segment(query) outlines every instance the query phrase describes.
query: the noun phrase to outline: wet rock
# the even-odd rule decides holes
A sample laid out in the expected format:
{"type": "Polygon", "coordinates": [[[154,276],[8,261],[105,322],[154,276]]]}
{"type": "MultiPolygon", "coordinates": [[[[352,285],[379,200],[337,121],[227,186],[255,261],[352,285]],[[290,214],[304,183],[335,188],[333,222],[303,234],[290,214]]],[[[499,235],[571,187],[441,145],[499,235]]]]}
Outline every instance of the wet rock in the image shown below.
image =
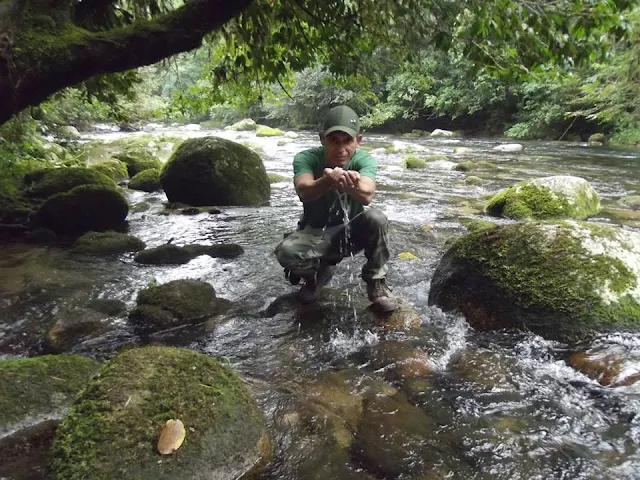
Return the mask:
{"type": "Polygon", "coordinates": [[[132,478],[150,478],[159,479],[193,478],[222,479],[258,475],[272,452],[262,414],[240,379],[230,370],[222,366],[213,358],[188,350],[160,347],[147,347],[126,351],[112,360],[88,386],[57,430],[53,445],[50,478],[54,480],[132,478]],[[177,454],[160,459],[153,446],[166,420],[179,416],[187,431],[186,440],[177,454]]]}
{"type": "Polygon", "coordinates": [[[422,169],[427,167],[427,162],[423,159],[416,157],[418,156],[412,155],[410,155],[405,158],[405,164],[407,169],[422,169]]]}
{"type": "Polygon", "coordinates": [[[89,358],[73,355],[47,355],[39,357],[0,360],[0,438],[12,432],[35,425],[43,421],[61,418],[76,398],[77,394],[86,384],[99,367],[99,363],[89,358]]]}
{"type": "Polygon", "coordinates": [[[286,131],[284,134],[285,137],[289,139],[296,139],[300,137],[300,134],[296,132],[292,131],[286,131]]]}
{"type": "Polygon", "coordinates": [[[137,203],[132,206],[131,211],[133,213],[143,212],[147,211],[151,208],[151,204],[147,202],[139,202],[141,203],[137,203]]]}
{"type": "Polygon", "coordinates": [[[160,178],[160,170],[152,168],[144,170],[135,175],[128,183],[128,187],[133,190],[138,190],[148,192],[154,192],[162,189],[159,178],[160,178]]]}
{"type": "Polygon", "coordinates": [[[311,384],[304,386],[304,394],[307,399],[321,406],[342,419],[352,427],[358,426],[362,413],[362,404],[363,400],[362,396],[353,391],[356,380],[360,380],[361,374],[350,370],[335,372],[324,372],[311,384]]]}
{"type": "Polygon", "coordinates": [[[531,219],[565,218],[582,219],[598,214],[600,207],[599,197],[591,185],[583,178],[571,176],[552,176],[519,183],[498,193],[487,203],[486,208],[487,213],[494,216],[501,216],[514,219],[531,219]]]}
{"type": "Polygon", "coordinates": [[[411,346],[407,342],[403,342],[392,340],[385,340],[372,348],[372,357],[371,361],[374,367],[379,370],[384,369],[386,373],[386,378],[394,381],[398,380],[403,381],[409,378],[429,377],[434,374],[434,369],[429,360],[429,356],[421,350],[411,346]]]}
{"type": "Polygon", "coordinates": [[[523,150],[524,149],[523,145],[519,144],[504,144],[496,146],[492,149],[496,151],[507,152],[519,152],[523,150]]]}
{"type": "Polygon", "coordinates": [[[467,320],[476,329],[515,328],[529,330],[547,339],[570,341],[590,337],[595,331],[622,330],[638,330],[640,323],[640,233],[584,222],[564,222],[556,224],[537,222],[525,222],[474,231],[456,241],[440,261],[433,276],[429,296],[429,304],[438,306],[445,311],[456,310],[464,314],[467,320]]]}
{"type": "Polygon", "coordinates": [[[626,207],[636,211],[640,210],[640,195],[634,195],[632,196],[628,196],[623,198],[619,200],[619,203],[626,207]]]}
{"type": "Polygon", "coordinates": [[[600,133],[597,133],[590,135],[588,139],[588,145],[593,146],[602,146],[606,142],[606,138],[604,134],[600,133]]]}
{"type": "Polygon", "coordinates": [[[284,135],[284,131],[264,125],[257,125],[256,132],[256,137],[264,137],[279,136],[284,135]]]}
{"type": "Polygon", "coordinates": [[[108,315],[88,308],[72,307],[63,306],[59,310],[55,317],[54,324],[46,333],[45,339],[48,350],[57,353],[61,353],[69,351],[75,346],[87,338],[91,338],[102,334],[109,330],[108,315]]]}
{"type": "Polygon", "coordinates": [[[290,181],[290,178],[285,176],[273,173],[267,173],[270,184],[271,183],[287,182],[290,181]]]}
{"type": "Polygon", "coordinates": [[[101,231],[122,228],[129,209],[126,199],[114,188],[92,185],[83,185],[74,188],[68,192],[57,194],[51,197],[41,206],[36,215],[36,223],[40,226],[50,229],[57,233],[72,234],[81,234],[90,230],[101,231]]]}
{"type": "Polygon", "coordinates": [[[386,331],[402,331],[417,328],[421,325],[421,320],[419,316],[412,307],[403,300],[404,299],[398,298],[398,309],[390,313],[377,312],[374,307],[369,307],[369,310],[375,315],[375,324],[379,327],[386,331]]]}
{"type": "Polygon", "coordinates": [[[79,253],[98,255],[105,255],[139,251],[144,249],[146,245],[143,241],[132,235],[111,231],[105,232],[88,232],[81,236],[74,244],[72,248],[74,252],[79,253]]]}
{"type": "Polygon", "coordinates": [[[488,390],[499,389],[513,389],[514,387],[510,366],[505,363],[504,357],[497,353],[486,350],[474,348],[468,348],[463,351],[453,360],[452,370],[455,375],[464,380],[472,382],[488,390]]]}
{"type": "Polygon", "coordinates": [[[456,154],[466,154],[474,152],[472,151],[474,150],[468,147],[456,147],[453,149],[453,153],[456,154]]]}
{"type": "Polygon", "coordinates": [[[28,233],[23,239],[25,243],[39,245],[46,245],[55,243],[57,241],[57,237],[56,233],[52,230],[48,228],[44,228],[38,227],[28,233]]]}
{"type": "Polygon", "coordinates": [[[208,137],[187,140],[178,148],[163,169],[160,180],[163,188],[170,202],[180,202],[194,206],[217,205],[259,205],[269,200],[270,187],[265,168],[259,156],[244,146],[221,138],[208,137]]]}
{"type": "Polygon", "coordinates": [[[446,130],[440,129],[436,129],[431,132],[430,136],[435,137],[452,137],[454,136],[454,132],[446,130]]]}
{"type": "Polygon", "coordinates": [[[466,171],[487,169],[491,170],[496,168],[495,164],[490,162],[482,161],[467,161],[465,162],[461,162],[455,165],[454,170],[459,171],[468,172],[466,171]]]}
{"type": "Polygon", "coordinates": [[[138,294],[137,305],[129,314],[129,320],[142,330],[148,331],[153,330],[161,330],[177,326],[193,324],[203,322],[210,318],[228,311],[232,303],[222,298],[217,298],[213,287],[208,283],[195,280],[176,280],[161,285],[153,286],[143,290],[138,294]]]}
{"type": "Polygon", "coordinates": [[[353,450],[367,468],[383,478],[416,478],[415,476],[427,473],[439,465],[448,465],[453,468],[460,461],[439,430],[438,425],[418,408],[409,403],[402,394],[391,397],[385,396],[372,397],[365,402],[363,418],[356,434],[356,443],[353,450]]]}
{"type": "Polygon", "coordinates": [[[108,160],[93,164],[88,167],[107,176],[117,183],[121,182],[129,178],[127,164],[120,160],[114,158],[108,160]]]}
{"type": "Polygon", "coordinates": [[[244,249],[240,246],[236,244],[202,245],[189,245],[181,247],[173,244],[167,244],[147,249],[140,252],[135,255],[134,260],[139,263],[148,264],[182,264],[187,263],[192,259],[202,255],[208,255],[214,258],[234,258],[244,253],[244,249]]]}
{"type": "Polygon", "coordinates": [[[133,177],[144,170],[151,169],[162,169],[163,165],[161,161],[149,150],[145,148],[135,147],[133,148],[129,148],[122,152],[115,154],[114,158],[123,162],[127,165],[127,168],[129,177],[133,177]]]}
{"type": "Polygon", "coordinates": [[[248,118],[239,121],[230,126],[225,127],[225,130],[240,131],[249,131],[256,130],[257,126],[256,122],[252,118],[248,118]]]}
{"type": "Polygon", "coordinates": [[[92,299],[87,305],[87,308],[104,314],[111,317],[118,316],[126,312],[126,305],[123,301],[119,300],[103,298],[92,299]]]}
{"type": "Polygon", "coordinates": [[[28,190],[29,195],[34,197],[45,198],[49,197],[55,194],[67,192],[78,186],[85,185],[91,185],[115,188],[116,184],[110,178],[96,170],[88,168],[76,167],[66,167],[45,170],[28,190]]]}
{"type": "Polygon", "coordinates": [[[567,362],[570,366],[597,381],[604,386],[611,386],[615,387],[632,385],[640,381],[640,372],[637,368],[637,364],[638,358],[630,358],[617,354],[602,352],[578,352],[570,355],[567,362]]]}
{"type": "Polygon", "coordinates": [[[465,178],[465,183],[466,185],[475,186],[483,185],[483,184],[487,183],[487,181],[479,177],[470,175],[465,178]]]}
{"type": "Polygon", "coordinates": [[[12,435],[0,439],[0,478],[14,480],[39,480],[44,478],[46,468],[49,458],[49,453],[55,430],[59,422],[55,420],[41,422],[31,427],[24,428],[12,435]]]}

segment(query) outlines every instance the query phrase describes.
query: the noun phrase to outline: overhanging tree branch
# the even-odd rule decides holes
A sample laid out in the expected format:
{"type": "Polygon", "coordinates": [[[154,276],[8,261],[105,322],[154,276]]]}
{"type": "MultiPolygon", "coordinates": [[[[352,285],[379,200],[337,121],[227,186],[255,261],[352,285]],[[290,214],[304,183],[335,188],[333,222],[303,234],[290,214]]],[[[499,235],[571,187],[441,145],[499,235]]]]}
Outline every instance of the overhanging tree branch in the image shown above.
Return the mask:
{"type": "Polygon", "coordinates": [[[25,30],[16,32],[13,42],[4,45],[0,53],[0,125],[25,107],[38,104],[54,93],[66,87],[75,85],[96,75],[114,73],[152,64],[172,55],[198,48],[204,36],[220,27],[246,9],[254,0],[193,0],[180,8],[151,20],[139,21],[127,26],[99,32],[90,32],[70,24],[51,31],[25,30]]]}

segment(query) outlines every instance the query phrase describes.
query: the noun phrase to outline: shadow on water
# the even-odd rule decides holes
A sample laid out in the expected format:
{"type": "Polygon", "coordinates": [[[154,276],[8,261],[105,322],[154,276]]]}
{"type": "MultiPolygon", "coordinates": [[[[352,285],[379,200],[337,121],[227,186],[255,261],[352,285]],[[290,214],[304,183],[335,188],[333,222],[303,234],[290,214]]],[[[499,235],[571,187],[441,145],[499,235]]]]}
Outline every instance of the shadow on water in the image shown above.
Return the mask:
{"type": "MultiPolygon", "coordinates": [[[[41,352],[47,331],[66,312],[85,308],[94,299],[119,300],[128,311],[134,306],[137,292],[151,283],[191,277],[211,283],[219,296],[234,301],[234,309],[208,322],[140,337],[129,325],[126,312],[100,320],[104,330],[91,330],[67,351],[108,359],[124,346],[154,343],[187,347],[212,355],[236,368],[251,386],[267,417],[277,445],[277,455],[263,479],[352,478],[579,479],[640,477],[640,392],[637,386],[605,388],[567,365],[568,347],[522,332],[477,332],[470,329],[463,318],[427,306],[430,280],[448,240],[466,232],[466,221],[483,218],[484,198],[517,181],[552,174],[575,174],[589,180],[607,205],[638,192],[635,181],[640,173],[640,156],[637,151],[586,148],[582,145],[527,142],[522,153],[503,153],[492,150],[499,142],[486,140],[422,139],[412,142],[423,148],[424,155],[445,154],[453,162],[484,160],[495,165],[468,172],[454,171],[448,163],[435,163],[422,170],[405,170],[404,153],[374,152],[380,166],[376,204],[390,219],[391,254],[389,282],[408,310],[397,318],[381,318],[369,310],[363,282],[359,278],[363,256],[344,260],[316,305],[300,306],[272,253],[283,234],[294,228],[301,209],[290,181],[273,184],[270,205],[258,208],[223,208],[222,214],[161,215],[163,195],[129,193],[132,204],[147,201],[153,208],[129,215],[130,231],[150,245],[231,242],[241,244],[246,253],[233,261],[202,256],[179,266],[145,266],[134,263],[130,255],[102,258],[74,255],[62,249],[18,246],[3,249],[0,259],[0,355],[10,357],[41,352]],[[474,187],[464,182],[470,174],[483,180],[474,187]],[[468,154],[454,154],[454,147],[470,147],[468,154]]],[[[267,171],[291,177],[291,157],[299,150],[316,144],[316,134],[308,134],[282,147],[273,139],[248,139],[259,144],[267,171]]],[[[603,336],[595,347],[604,352],[621,349],[640,366],[640,337],[631,335],[603,336]]],[[[377,135],[370,140],[383,147],[398,139],[377,135]]],[[[616,223],[614,214],[595,220],[616,223]]],[[[235,139],[237,132],[214,132],[235,139]]],[[[631,219],[624,228],[640,229],[631,219]]]]}

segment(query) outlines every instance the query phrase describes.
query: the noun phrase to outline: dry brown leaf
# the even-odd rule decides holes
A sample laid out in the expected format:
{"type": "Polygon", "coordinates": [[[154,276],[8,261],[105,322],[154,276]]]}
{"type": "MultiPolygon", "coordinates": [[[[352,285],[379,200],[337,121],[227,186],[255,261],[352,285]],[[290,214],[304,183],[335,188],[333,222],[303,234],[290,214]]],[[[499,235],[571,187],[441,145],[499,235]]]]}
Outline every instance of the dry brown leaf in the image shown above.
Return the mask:
{"type": "Polygon", "coordinates": [[[177,420],[170,419],[166,423],[161,432],[158,442],[158,452],[163,455],[168,455],[173,453],[180,448],[186,436],[186,431],[182,421],[178,419],[177,420]]]}

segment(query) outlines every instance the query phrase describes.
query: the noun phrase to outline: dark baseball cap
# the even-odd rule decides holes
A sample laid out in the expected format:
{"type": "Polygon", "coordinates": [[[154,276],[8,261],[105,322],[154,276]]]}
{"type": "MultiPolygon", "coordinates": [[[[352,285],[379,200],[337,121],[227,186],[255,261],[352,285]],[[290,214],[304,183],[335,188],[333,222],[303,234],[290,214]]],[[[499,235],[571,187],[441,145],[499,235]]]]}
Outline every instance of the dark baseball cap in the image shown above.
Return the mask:
{"type": "Polygon", "coordinates": [[[340,105],[330,109],[325,118],[323,125],[323,133],[327,135],[335,131],[341,131],[346,133],[355,138],[359,131],[359,120],[357,114],[349,107],[345,105],[340,105]]]}

